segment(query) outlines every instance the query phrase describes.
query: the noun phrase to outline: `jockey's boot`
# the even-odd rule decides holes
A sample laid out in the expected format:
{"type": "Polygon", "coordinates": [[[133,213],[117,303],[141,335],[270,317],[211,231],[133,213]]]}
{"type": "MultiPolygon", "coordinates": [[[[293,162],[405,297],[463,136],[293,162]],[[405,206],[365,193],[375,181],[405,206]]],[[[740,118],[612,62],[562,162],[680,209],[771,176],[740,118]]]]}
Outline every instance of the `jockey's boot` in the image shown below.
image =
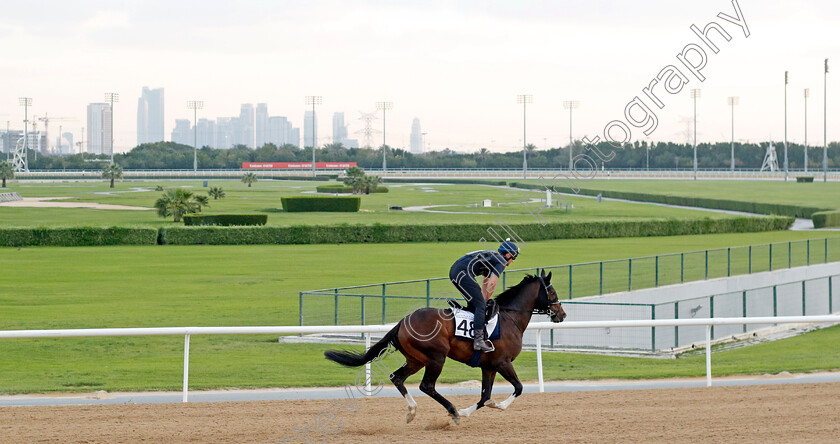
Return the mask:
{"type": "Polygon", "coordinates": [[[473,349],[477,351],[481,351],[486,353],[491,352],[495,350],[494,346],[486,341],[485,336],[483,328],[481,332],[476,332],[474,340],[473,349]]]}

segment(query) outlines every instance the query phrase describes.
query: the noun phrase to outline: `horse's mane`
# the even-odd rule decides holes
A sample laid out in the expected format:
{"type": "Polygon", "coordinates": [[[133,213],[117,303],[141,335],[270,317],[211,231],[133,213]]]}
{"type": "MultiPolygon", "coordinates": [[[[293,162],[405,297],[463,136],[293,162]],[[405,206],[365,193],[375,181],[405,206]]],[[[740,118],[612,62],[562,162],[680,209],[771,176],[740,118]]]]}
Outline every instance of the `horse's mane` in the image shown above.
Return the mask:
{"type": "Polygon", "coordinates": [[[517,295],[522,288],[531,283],[539,279],[539,276],[535,275],[526,275],[520,283],[506,290],[494,298],[499,306],[503,307],[510,304],[517,295]]]}

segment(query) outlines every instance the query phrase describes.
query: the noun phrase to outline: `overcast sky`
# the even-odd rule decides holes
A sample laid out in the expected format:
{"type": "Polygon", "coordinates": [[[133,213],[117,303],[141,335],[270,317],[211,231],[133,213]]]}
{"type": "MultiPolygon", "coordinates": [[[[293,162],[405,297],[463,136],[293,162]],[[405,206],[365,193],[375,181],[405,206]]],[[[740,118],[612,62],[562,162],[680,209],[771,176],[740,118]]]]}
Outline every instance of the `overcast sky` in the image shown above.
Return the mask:
{"type": "Polygon", "coordinates": [[[177,118],[192,118],[186,100],[204,100],[199,117],[236,116],[242,103],[267,102],[270,115],[287,115],[295,126],[302,126],[305,95],[323,95],[323,104],[318,106],[320,144],[329,142],[333,112],[344,111],[351,137],[362,128],[359,111],[373,112],[377,101],[394,102],[387,116],[387,143],[394,147],[408,147],[412,118],[419,118],[431,149],[508,151],[522,147],[523,110],[515,98],[519,94],[534,95],[527,109],[527,141],[541,148],[569,143],[569,115],[562,101],[580,100],[573,122],[574,138],[602,136],[606,123],[624,117],[625,106],[637,95],[653,107],[642,91],[666,65],[677,65],[690,80],[678,94],[658,93],[665,108],[654,108],[659,126],[648,136],[633,127],[633,140],[686,141],[687,121],[694,114],[689,89],[702,88],[697,104],[698,141],[730,141],[730,115],[726,96],[740,96],[735,112],[735,140],[784,140],[784,70],[790,70],[788,90],[788,141],[804,141],[803,88],[810,88],[808,107],[808,141],[815,146],[823,142],[823,60],[829,57],[828,94],[829,140],[840,140],[840,128],[830,123],[840,121],[840,9],[831,1],[740,0],[739,5],[750,34],[747,38],[741,28],[717,17],[720,12],[737,15],[730,0],[692,1],[318,1],[31,1],[5,1],[0,16],[0,121],[10,120],[12,129],[22,129],[23,112],[17,97],[32,97],[31,114],[77,119],[50,123],[53,139],[59,124],[80,136],[87,103],[103,101],[105,91],[121,94],[115,110],[116,151],[125,151],[135,146],[137,100],[143,86],[165,89],[165,115],[167,140],[177,118]],[[675,57],[689,43],[700,44],[708,56],[701,83],[675,57]],[[721,50],[714,55],[689,28],[692,23],[703,29],[711,20],[718,23],[733,37],[728,43],[714,32],[712,40],[721,50]]]}

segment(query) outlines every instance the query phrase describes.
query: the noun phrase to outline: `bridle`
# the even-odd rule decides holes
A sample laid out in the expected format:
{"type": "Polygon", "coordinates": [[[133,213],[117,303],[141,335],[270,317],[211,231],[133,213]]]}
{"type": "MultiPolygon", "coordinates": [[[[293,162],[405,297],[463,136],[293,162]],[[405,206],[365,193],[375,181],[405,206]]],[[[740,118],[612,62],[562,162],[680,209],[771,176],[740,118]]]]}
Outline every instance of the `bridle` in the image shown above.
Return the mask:
{"type": "Polygon", "coordinates": [[[553,283],[546,284],[546,283],[543,277],[538,275],[538,278],[541,284],[541,292],[540,297],[545,294],[546,309],[534,309],[533,312],[535,314],[540,314],[551,315],[555,313],[549,308],[555,305],[562,305],[560,301],[557,297],[555,292],[554,300],[549,300],[549,289],[553,287],[553,283]]]}

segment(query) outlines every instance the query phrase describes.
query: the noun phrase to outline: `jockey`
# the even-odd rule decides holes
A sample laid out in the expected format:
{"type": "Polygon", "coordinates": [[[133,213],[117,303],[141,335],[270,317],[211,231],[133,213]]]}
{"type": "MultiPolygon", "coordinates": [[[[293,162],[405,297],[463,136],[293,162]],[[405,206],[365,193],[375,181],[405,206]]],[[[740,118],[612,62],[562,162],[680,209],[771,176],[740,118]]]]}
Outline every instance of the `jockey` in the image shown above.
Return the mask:
{"type": "Polygon", "coordinates": [[[450,269],[450,278],[453,284],[465,298],[468,304],[466,308],[474,313],[474,340],[473,349],[485,352],[493,351],[495,347],[486,343],[485,324],[485,315],[486,301],[491,298],[498,279],[506,267],[516,259],[519,253],[519,247],[508,238],[499,246],[498,251],[487,250],[471,252],[457,260],[450,269]],[[485,277],[480,287],[476,280],[477,275],[485,277]]]}

